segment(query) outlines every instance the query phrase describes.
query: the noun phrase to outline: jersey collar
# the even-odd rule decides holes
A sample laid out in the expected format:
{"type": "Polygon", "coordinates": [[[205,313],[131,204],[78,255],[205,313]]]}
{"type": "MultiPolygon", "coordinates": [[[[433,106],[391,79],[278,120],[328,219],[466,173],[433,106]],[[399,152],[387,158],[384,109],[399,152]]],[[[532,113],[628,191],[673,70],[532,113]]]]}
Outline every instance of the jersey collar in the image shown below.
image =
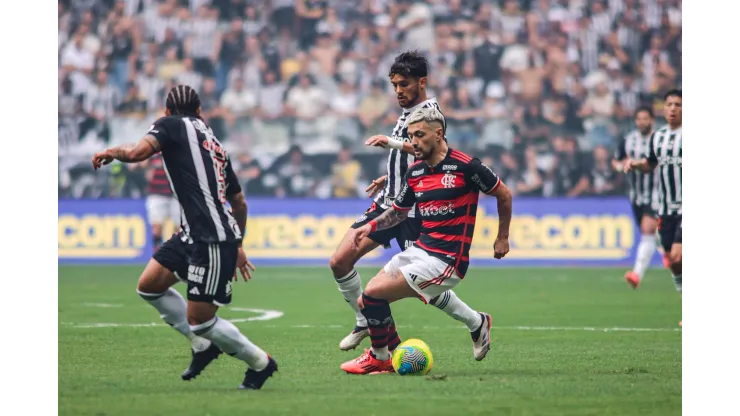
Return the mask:
{"type": "Polygon", "coordinates": [[[428,98],[428,99],[419,103],[413,107],[412,107],[408,109],[403,109],[403,113],[405,114],[409,114],[428,103],[436,103],[436,97],[431,97],[433,98],[428,98]]]}

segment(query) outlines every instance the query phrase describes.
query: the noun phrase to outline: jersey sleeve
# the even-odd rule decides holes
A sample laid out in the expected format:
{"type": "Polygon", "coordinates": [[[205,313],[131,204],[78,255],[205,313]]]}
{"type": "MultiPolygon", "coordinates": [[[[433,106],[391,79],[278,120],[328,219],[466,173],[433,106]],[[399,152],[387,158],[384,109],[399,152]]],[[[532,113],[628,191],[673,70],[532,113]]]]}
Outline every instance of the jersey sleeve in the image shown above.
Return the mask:
{"type": "Polygon", "coordinates": [[[477,158],[472,159],[468,165],[467,175],[467,179],[473,183],[475,188],[487,194],[492,194],[499,186],[501,182],[500,178],[487,166],[481,163],[481,161],[477,158]]]}
{"type": "Polygon", "coordinates": [[[626,151],[626,141],[625,137],[622,137],[619,142],[616,150],[614,154],[614,159],[620,161],[624,160],[627,156],[626,151]]]}
{"type": "Polygon", "coordinates": [[[226,170],[226,196],[229,197],[237,194],[241,192],[242,190],[237,177],[233,169],[232,164],[230,159],[227,159],[226,170]]]}
{"type": "Polygon", "coordinates": [[[395,199],[393,203],[393,208],[397,210],[403,211],[407,211],[411,209],[416,202],[416,198],[413,191],[409,185],[409,181],[411,169],[409,169],[404,177],[400,192],[398,194],[395,199]]]}
{"type": "Polygon", "coordinates": [[[655,138],[655,133],[653,133],[650,138],[649,145],[649,150],[647,159],[649,164],[652,166],[654,166],[658,164],[658,160],[657,156],[655,152],[655,148],[654,144],[655,138]]]}
{"type": "Polygon", "coordinates": [[[162,117],[156,121],[150,128],[147,134],[153,136],[159,143],[162,150],[163,150],[171,145],[173,135],[175,131],[175,126],[173,126],[173,119],[166,117],[162,117]]]}

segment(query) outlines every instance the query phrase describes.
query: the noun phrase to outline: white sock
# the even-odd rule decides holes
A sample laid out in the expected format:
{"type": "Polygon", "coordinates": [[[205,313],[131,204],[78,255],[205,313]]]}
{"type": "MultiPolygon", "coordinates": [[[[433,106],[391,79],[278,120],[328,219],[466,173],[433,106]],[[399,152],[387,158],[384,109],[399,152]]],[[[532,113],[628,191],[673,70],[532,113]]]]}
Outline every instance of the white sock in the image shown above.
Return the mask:
{"type": "Polygon", "coordinates": [[[378,360],[386,360],[390,359],[390,354],[389,350],[387,346],[380,348],[373,347],[371,348],[373,353],[378,360]]]}
{"type": "Polygon", "coordinates": [[[680,293],[682,293],[682,274],[678,275],[672,275],[674,283],[675,286],[677,291],[680,293]]]}
{"type": "Polygon", "coordinates": [[[359,273],[354,269],[346,275],[342,277],[335,277],[338,288],[344,298],[355,313],[356,317],[356,326],[367,327],[367,321],[357,304],[357,299],[362,295],[362,282],[359,273]]]}
{"type": "Polygon", "coordinates": [[[160,317],[168,324],[176,330],[188,338],[194,351],[199,352],[204,350],[210,347],[210,341],[196,335],[192,332],[188,323],[186,314],[187,306],[185,300],[179,292],[172,288],[168,288],[168,290],[160,294],[150,294],[136,290],[142,298],[150,304],[160,313],[160,317]]]}
{"type": "Polygon", "coordinates": [[[269,361],[268,355],[260,348],[251,342],[240,332],[238,328],[228,321],[214,316],[214,318],[200,325],[191,326],[192,331],[202,337],[210,340],[224,352],[236,358],[246,362],[251,369],[258,371],[265,369],[269,361]]]}
{"type": "Polygon", "coordinates": [[[480,314],[458,298],[456,294],[452,290],[448,290],[438,297],[432,305],[443,311],[454,319],[463,323],[468,327],[471,332],[475,331],[482,325],[482,318],[480,314]]]}
{"type": "Polygon", "coordinates": [[[642,235],[640,242],[638,246],[636,259],[633,270],[642,280],[645,272],[648,267],[657,247],[657,240],[655,235],[642,235]]]}

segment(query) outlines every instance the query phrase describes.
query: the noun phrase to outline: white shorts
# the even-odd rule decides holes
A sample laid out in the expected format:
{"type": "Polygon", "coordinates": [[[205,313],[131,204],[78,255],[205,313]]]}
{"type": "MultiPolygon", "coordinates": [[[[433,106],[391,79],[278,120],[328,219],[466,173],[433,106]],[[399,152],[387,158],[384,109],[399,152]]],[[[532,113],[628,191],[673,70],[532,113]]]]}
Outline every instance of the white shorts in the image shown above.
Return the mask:
{"type": "Polygon", "coordinates": [[[404,251],[397,254],[384,266],[384,272],[389,273],[398,270],[402,272],[407,282],[420,296],[425,303],[429,303],[434,298],[457,285],[461,280],[454,268],[441,260],[428,254],[423,250],[417,247],[413,246],[404,251]]]}
{"type": "Polygon", "coordinates": [[[170,219],[178,226],[180,221],[180,204],[174,197],[161,195],[149,195],[146,200],[146,207],[150,224],[157,224],[162,225],[168,217],[170,219]]]}

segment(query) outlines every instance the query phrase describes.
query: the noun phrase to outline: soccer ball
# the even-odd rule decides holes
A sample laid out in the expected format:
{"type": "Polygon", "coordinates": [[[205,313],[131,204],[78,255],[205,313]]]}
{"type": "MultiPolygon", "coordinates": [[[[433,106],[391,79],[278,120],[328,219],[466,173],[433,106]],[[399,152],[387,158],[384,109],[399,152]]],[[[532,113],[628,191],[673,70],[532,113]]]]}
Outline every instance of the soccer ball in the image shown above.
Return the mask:
{"type": "Polygon", "coordinates": [[[429,373],[433,365],[433,357],[430,348],[424,341],[417,339],[408,339],[399,345],[392,354],[392,364],[396,373],[400,375],[424,375],[429,373]]]}

